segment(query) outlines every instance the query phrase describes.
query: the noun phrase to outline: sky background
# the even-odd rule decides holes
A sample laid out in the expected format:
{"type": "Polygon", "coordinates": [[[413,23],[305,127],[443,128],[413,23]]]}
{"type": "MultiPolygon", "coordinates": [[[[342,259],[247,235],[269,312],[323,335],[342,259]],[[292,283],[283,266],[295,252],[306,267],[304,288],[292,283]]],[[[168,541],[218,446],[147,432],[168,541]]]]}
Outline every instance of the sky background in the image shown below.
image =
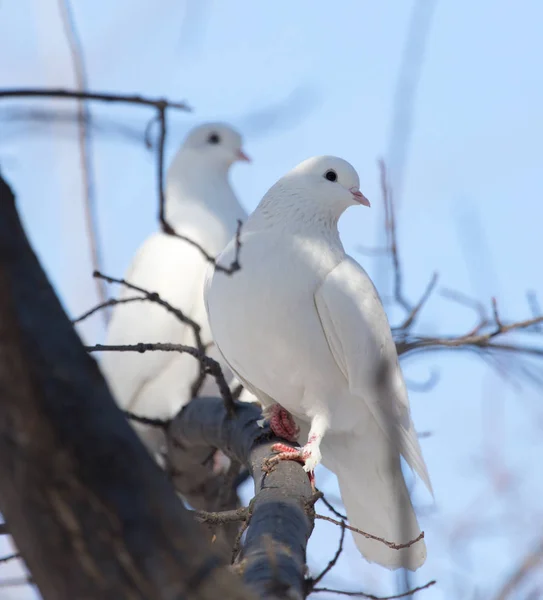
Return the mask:
{"type": "MultiPolygon", "coordinates": [[[[231,180],[243,204],[251,211],[268,188],[288,170],[309,156],[334,153],[350,161],[360,174],[362,192],[372,201],[372,209],[350,209],[339,223],[346,249],[369,271],[386,300],[391,291],[389,262],[364,255],[357,248],[383,245],[383,220],[377,159],[389,159],[397,195],[399,239],[407,297],[416,302],[434,271],[440,275],[438,290],[450,288],[487,303],[496,295],[503,320],[531,317],[526,290],[543,295],[541,263],[543,208],[543,82],[541,29],[543,4],[538,0],[429,1],[418,13],[415,40],[425,48],[411,114],[406,93],[396,94],[402,64],[415,3],[405,0],[298,1],[122,0],[107,4],[88,0],[71,3],[84,50],[89,86],[94,91],[134,93],[189,102],[194,113],[168,113],[168,161],[190,127],[210,119],[230,122],[243,133],[253,165],[235,165],[231,180]],[[412,115],[407,136],[394,123],[398,106],[412,115]],[[430,15],[428,37],[424,38],[424,20],[430,15]]],[[[543,410],[538,387],[516,376],[518,364],[505,356],[498,371],[471,353],[424,354],[404,361],[406,379],[416,385],[438,371],[439,381],[430,392],[410,391],[416,429],[432,433],[421,441],[435,491],[435,505],[417,482],[415,494],[428,547],[428,561],[411,579],[415,586],[437,578],[438,584],[418,596],[429,600],[491,598],[535,542],[543,524],[541,461],[543,457],[543,410]]],[[[83,218],[82,184],[73,101],[0,99],[0,169],[15,191],[26,230],[69,314],[74,318],[97,303],[83,218]],[[65,115],[62,123],[28,118],[29,109],[65,115]]],[[[139,243],[156,228],[157,205],[154,155],[143,146],[143,131],[154,113],[149,108],[92,103],[92,168],[105,273],[121,277],[139,243]]],[[[56,0],[1,1],[0,7],[0,87],[75,87],[73,65],[56,0]]],[[[362,561],[348,535],[345,553],[325,584],[384,595],[397,590],[397,576],[362,561]]],[[[472,328],[476,314],[436,293],[425,308],[417,329],[428,334],[462,333],[472,328]]],[[[325,565],[334,553],[340,528],[319,521],[308,546],[311,572],[325,565]]],[[[104,337],[99,315],[79,329],[86,342],[97,343],[104,337]]],[[[37,597],[29,587],[0,587],[0,598],[10,600],[37,597]]],[[[320,470],[316,482],[333,497],[336,492],[332,475],[320,470]]],[[[542,571],[514,598],[524,598],[536,588],[543,595],[542,571]]],[[[0,566],[0,584],[20,572],[15,564],[0,566]]],[[[401,320],[402,312],[387,304],[392,323],[401,320]]]]}

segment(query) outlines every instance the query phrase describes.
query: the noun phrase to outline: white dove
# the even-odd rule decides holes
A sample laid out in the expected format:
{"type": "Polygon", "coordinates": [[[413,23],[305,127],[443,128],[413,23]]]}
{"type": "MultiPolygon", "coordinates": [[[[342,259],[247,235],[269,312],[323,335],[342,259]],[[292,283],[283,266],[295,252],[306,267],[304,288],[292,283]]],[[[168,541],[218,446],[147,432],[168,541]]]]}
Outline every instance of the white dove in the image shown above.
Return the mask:
{"type": "MultiPolygon", "coordinates": [[[[429,477],[410,415],[409,401],[387,317],[376,290],[364,269],[345,253],[337,228],[338,219],[349,205],[370,205],[359,189],[359,177],[351,165],[338,157],[322,156],[306,160],[279,180],[267,193],[244,225],[241,238],[241,270],[230,277],[210,269],[206,284],[206,307],[215,343],[235,374],[271,413],[270,425],[277,435],[293,442],[298,434],[305,445],[298,451],[284,444],[276,444],[277,458],[302,460],[310,475],[320,460],[336,474],[350,525],[395,544],[409,543],[421,534],[401,470],[400,454],[432,490],[429,477]]],[[[403,567],[415,570],[425,562],[426,550],[423,538],[402,551],[355,533],[355,542],[365,559],[391,569],[403,567]]],[[[233,255],[235,244],[231,241],[218,260],[228,263],[233,255]]]]}
{"type": "MultiPolygon", "coordinates": [[[[234,162],[250,160],[243,151],[241,136],[229,126],[217,123],[203,124],[192,130],[175,156],[167,174],[166,201],[166,218],[174,230],[197,243],[212,256],[216,256],[235,233],[238,219],[244,220],[247,216],[230,186],[229,171],[234,162]]],[[[129,352],[108,352],[103,357],[102,368],[116,400],[122,409],[149,418],[170,419],[191,399],[191,387],[198,375],[199,363],[187,354],[160,352],[140,354],[129,352]]],[[[201,326],[201,337],[204,344],[212,342],[204,304],[203,289],[208,262],[196,248],[182,240],[161,232],[156,232],[145,241],[136,254],[125,276],[126,281],[155,293],[201,326]]],[[[125,344],[161,342],[195,345],[193,330],[156,303],[144,301],[116,305],[108,328],[107,344],[125,344]]],[[[158,452],[165,438],[158,428],[134,425],[152,453],[158,452]]],[[[208,376],[204,393],[216,393],[213,380],[208,376]]],[[[138,295],[132,290],[125,288],[121,290],[120,299],[138,295]]],[[[216,350],[210,348],[207,355],[218,358],[216,350]]]]}

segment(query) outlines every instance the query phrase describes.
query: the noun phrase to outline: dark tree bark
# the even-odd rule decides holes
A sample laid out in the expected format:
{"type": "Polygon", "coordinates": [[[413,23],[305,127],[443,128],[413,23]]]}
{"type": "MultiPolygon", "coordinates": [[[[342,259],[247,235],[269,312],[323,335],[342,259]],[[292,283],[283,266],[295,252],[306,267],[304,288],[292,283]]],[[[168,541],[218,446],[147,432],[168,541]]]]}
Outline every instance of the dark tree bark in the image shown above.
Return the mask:
{"type": "Polygon", "coordinates": [[[314,518],[313,506],[314,498],[308,478],[301,465],[292,461],[281,462],[269,472],[263,470],[265,459],[272,455],[271,446],[281,440],[272,436],[268,427],[262,428],[256,423],[263,417],[257,404],[237,403],[235,418],[230,418],[223,402],[215,398],[200,398],[185,407],[172,423],[169,434],[169,459],[173,467],[173,482],[182,493],[186,486],[192,486],[192,473],[213,448],[219,448],[232,459],[246,466],[254,478],[255,494],[248,511],[248,529],[245,543],[236,562],[245,582],[263,598],[304,598],[307,592],[305,581],[306,561],[306,545],[313,528],[314,518]]]}
{"type": "Polygon", "coordinates": [[[208,543],[200,527],[178,499],[170,482],[149,456],[113,400],[94,360],[86,354],[28,243],[20,223],[10,188],[0,179],[0,510],[43,598],[56,600],[181,599],[253,598],[208,543]]]}

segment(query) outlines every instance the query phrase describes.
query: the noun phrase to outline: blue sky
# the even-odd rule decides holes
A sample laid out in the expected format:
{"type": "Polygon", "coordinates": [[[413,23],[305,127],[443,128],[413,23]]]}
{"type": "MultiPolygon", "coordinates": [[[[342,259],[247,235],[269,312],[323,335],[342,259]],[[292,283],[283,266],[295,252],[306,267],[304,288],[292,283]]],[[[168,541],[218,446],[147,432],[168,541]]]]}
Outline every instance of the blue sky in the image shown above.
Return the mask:
{"type": "MultiPolygon", "coordinates": [[[[377,158],[394,156],[392,121],[396,88],[413,2],[322,1],[257,3],[248,1],[119,0],[107,7],[95,2],[71,2],[84,47],[91,89],[186,99],[195,109],[193,114],[169,114],[168,157],[192,125],[210,119],[225,119],[241,129],[254,164],[235,166],[232,179],[243,204],[251,210],[275,180],[307,156],[336,153],[354,164],[361,175],[361,189],[372,202],[372,209],[350,209],[340,224],[346,247],[367,269],[387,296],[388,263],[357,253],[356,248],[383,242],[377,158]]],[[[407,295],[415,301],[434,271],[440,273],[440,286],[462,291],[487,303],[497,295],[503,319],[530,317],[525,291],[543,292],[539,259],[542,253],[543,82],[541,28],[543,6],[538,0],[489,0],[450,2],[436,2],[415,100],[412,125],[399,197],[398,224],[407,295]]],[[[488,597],[518,561],[543,521],[535,499],[543,490],[530,466],[543,458],[543,413],[536,388],[510,383],[471,354],[441,354],[405,361],[406,378],[424,381],[430,369],[439,369],[440,383],[429,393],[410,392],[416,429],[433,433],[422,442],[437,498],[432,514],[420,517],[427,536],[429,559],[413,580],[417,584],[435,578],[439,584],[419,597],[431,599],[488,597]],[[514,478],[505,491],[498,486],[506,473],[514,478]]],[[[28,233],[69,311],[74,317],[96,303],[82,221],[81,183],[74,126],[41,124],[13,118],[13,106],[75,108],[72,103],[1,101],[0,166],[15,189],[28,233]]],[[[121,275],[141,240],[156,227],[154,157],[141,144],[112,130],[115,122],[140,135],[153,113],[138,107],[91,105],[97,129],[93,141],[95,187],[106,273],[121,275]]],[[[74,87],[73,70],[56,2],[0,3],[0,55],[0,87],[33,86],[74,87]]],[[[330,584],[384,594],[394,590],[395,578],[378,568],[366,566],[349,540],[348,552],[331,577],[330,584]]],[[[460,333],[472,326],[474,314],[435,294],[424,312],[418,329],[431,333],[460,333]]],[[[326,564],[339,531],[320,522],[310,544],[310,565],[326,564]]],[[[99,318],[80,329],[87,341],[99,341],[103,333],[99,318]]],[[[10,589],[8,598],[23,598],[21,590],[10,589]]],[[[391,319],[401,319],[401,312],[391,308],[391,319]]],[[[426,507],[431,500],[421,492],[420,503],[426,507]]]]}

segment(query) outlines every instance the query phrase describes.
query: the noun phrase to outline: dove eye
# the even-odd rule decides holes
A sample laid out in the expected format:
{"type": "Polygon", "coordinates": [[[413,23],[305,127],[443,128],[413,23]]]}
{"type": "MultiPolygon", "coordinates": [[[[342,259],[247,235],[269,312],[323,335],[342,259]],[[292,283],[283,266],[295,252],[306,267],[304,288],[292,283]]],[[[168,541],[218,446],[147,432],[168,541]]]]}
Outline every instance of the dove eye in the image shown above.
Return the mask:
{"type": "Polygon", "coordinates": [[[208,143],[213,144],[219,144],[220,142],[220,138],[218,134],[216,133],[212,133],[208,138],[208,143]]]}
{"type": "Polygon", "coordinates": [[[332,182],[336,182],[338,178],[337,173],[333,170],[328,170],[324,175],[324,176],[327,180],[332,182]]]}

